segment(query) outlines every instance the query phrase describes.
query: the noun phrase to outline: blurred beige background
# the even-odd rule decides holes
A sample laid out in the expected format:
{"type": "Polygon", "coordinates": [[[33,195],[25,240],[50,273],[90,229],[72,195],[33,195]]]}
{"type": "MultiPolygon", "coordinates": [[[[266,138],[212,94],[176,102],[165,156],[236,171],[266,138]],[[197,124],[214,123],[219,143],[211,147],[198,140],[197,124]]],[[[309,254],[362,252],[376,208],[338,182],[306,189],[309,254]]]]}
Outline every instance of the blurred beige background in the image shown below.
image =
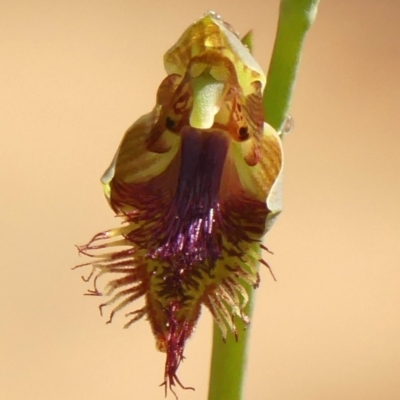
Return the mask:
{"type": "MultiPolygon", "coordinates": [[[[0,4],[0,157],[2,189],[0,199],[1,246],[0,335],[0,398],[5,400],[162,399],[164,395],[158,385],[162,380],[164,355],[156,352],[148,324],[144,320],[125,331],[118,317],[111,326],[97,312],[98,299],[81,296],[88,286],[80,280],[81,271],[70,272],[70,268],[83,260],[72,246],[86,243],[93,234],[117,224],[101,193],[99,178],[110,161],[125,129],[139,116],[153,107],[156,89],[163,77],[162,54],[174,43],[186,27],[207,9],[215,9],[241,33],[255,28],[255,56],[267,70],[277,20],[278,0],[235,2],[224,0],[196,2],[172,1],[4,1],[0,4]]],[[[400,184],[399,118],[400,104],[400,3],[395,0],[321,0],[319,15],[306,43],[292,109],[296,130],[285,139],[286,171],[283,214],[266,241],[276,255],[267,257],[279,281],[275,283],[263,269],[253,326],[245,400],[400,400],[400,184]]],[[[197,387],[195,392],[178,391],[181,400],[206,400],[211,331],[211,319],[206,311],[187,347],[186,359],[179,371],[182,382],[197,387]]]]}

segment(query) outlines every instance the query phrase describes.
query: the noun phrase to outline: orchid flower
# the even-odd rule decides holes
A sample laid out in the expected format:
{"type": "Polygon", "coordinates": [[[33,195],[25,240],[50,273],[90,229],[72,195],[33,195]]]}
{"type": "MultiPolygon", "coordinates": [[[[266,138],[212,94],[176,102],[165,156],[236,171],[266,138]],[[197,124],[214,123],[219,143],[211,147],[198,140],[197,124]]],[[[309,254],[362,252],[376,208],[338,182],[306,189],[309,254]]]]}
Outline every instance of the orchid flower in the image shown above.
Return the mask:
{"type": "Polygon", "coordinates": [[[247,286],[257,287],[259,283],[258,265],[267,263],[261,256],[262,240],[281,210],[282,147],[278,133],[264,121],[263,98],[266,78],[261,68],[233,28],[213,12],[209,12],[189,27],[163,57],[167,75],[158,88],[155,106],[152,111],[139,118],[127,131],[109,167],[101,179],[105,195],[112,209],[123,221],[119,227],[99,233],[86,245],[79,248],[79,252],[93,257],[93,261],[82,265],[90,265],[92,269],[86,280],[92,280],[94,285],[88,294],[105,296],[107,300],[99,308],[110,307],[110,323],[115,314],[123,310],[127,318],[125,328],[144,317],[149,321],[158,350],[166,353],[164,381],[165,389],[178,385],[184,387],[176,374],[184,355],[185,343],[193,332],[203,306],[209,310],[225,338],[231,333],[238,337],[236,323],[239,319],[248,325],[249,319],[244,310],[249,298],[247,286]],[[99,290],[99,279],[104,277],[106,281],[99,290]],[[145,304],[139,308],[136,301],[142,298],[145,304]]]}

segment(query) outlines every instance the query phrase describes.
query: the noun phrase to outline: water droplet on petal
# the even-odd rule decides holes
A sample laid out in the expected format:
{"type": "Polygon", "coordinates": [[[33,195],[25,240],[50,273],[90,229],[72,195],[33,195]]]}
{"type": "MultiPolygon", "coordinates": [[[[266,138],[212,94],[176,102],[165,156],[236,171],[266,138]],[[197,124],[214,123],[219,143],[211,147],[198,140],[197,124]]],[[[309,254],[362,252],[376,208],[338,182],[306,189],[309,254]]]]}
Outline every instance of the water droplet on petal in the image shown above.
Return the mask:
{"type": "Polygon", "coordinates": [[[208,10],[204,15],[205,16],[210,16],[216,19],[220,20],[222,19],[221,15],[216,12],[212,10],[208,10]]]}

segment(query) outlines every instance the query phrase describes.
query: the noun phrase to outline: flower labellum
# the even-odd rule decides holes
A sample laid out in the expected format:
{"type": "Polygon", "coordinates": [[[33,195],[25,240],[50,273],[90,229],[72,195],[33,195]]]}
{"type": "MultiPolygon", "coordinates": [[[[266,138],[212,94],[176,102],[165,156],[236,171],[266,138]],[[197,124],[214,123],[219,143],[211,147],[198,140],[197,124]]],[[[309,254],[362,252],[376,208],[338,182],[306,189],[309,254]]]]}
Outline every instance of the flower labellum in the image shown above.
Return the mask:
{"type": "Polygon", "coordinates": [[[229,25],[214,13],[209,12],[186,30],[178,41],[164,56],[167,76],[158,88],[155,109],[140,118],[128,129],[110,166],[102,177],[104,191],[111,207],[123,222],[121,226],[96,235],[88,245],[79,248],[80,252],[94,257],[91,263],[92,271],[87,280],[94,279],[94,288],[89,294],[106,296],[108,300],[99,307],[111,306],[110,322],[115,313],[124,310],[128,319],[125,328],[144,316],[149,321],[159,350],[166,353],[164,385],[172,390],[175,384],[182,386],[177,376],[177,370],[182,360],[186,341],[191,336],[203,306],[209,309],[225,338],[228,332],[236,333],[235,318],[249,322],[243,311],[249,297],[242,283],[258,286],[258,266],[260,259],[263,237],[281,210],[280,187],[282,164],[282,149],[278,134],[263,121],[262,94],[267,80],[260,67],[229,25]],[[104,276],[109,278],[103,289],[99,290],[96,283],[104,276]],[[144,298],[144,306],[137,308],[136,300],[144,298]],[[97,251],[109,249],[105,255],[97,251]]]}

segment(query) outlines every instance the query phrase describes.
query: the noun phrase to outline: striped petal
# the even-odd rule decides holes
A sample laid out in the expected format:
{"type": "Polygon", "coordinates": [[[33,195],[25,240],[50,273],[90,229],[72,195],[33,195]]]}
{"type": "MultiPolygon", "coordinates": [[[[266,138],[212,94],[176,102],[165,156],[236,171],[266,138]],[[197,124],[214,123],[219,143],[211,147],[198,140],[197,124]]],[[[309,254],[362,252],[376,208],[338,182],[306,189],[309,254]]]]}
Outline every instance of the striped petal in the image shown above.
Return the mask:
{"type": "Polygon", "coordinates": [[[122,309],[127,312],[127,327],[142,317],[149,319],[158,349],[166,353],[165,386],[181,385],[176,373],[183,356],[185,343],[192,333],[203,306],[209,309],[225,337],[231,331],[237,336],[235,318],[249,322],[243,311],[248,299],[243,283],[259,286],[258,268],[262,239],[281,209],[281,191],[282,151],[279,135],[263,121],[262,99],[265,77],[259,66],[228,24],[209,13],[187,29],[177,43],[165,54],[166,77],[158,89],[156,105],[152,111],[138,119],[127,131],[113,160],[102,179],[105,194],[112,208],[123,221],[122,226],[96,235],[89,244],[80,248],[81,252],[93,256],[91,276],[95,285],[91,293],[106,295],[109,299],[100,307],[111,306],[111,317],[122,309]],[[101,289],[97,286],[104,275],[110,279],[101,289]],[[138,308],[134,306],[139,298],[144,298],[144,305],[138,308]]]}

